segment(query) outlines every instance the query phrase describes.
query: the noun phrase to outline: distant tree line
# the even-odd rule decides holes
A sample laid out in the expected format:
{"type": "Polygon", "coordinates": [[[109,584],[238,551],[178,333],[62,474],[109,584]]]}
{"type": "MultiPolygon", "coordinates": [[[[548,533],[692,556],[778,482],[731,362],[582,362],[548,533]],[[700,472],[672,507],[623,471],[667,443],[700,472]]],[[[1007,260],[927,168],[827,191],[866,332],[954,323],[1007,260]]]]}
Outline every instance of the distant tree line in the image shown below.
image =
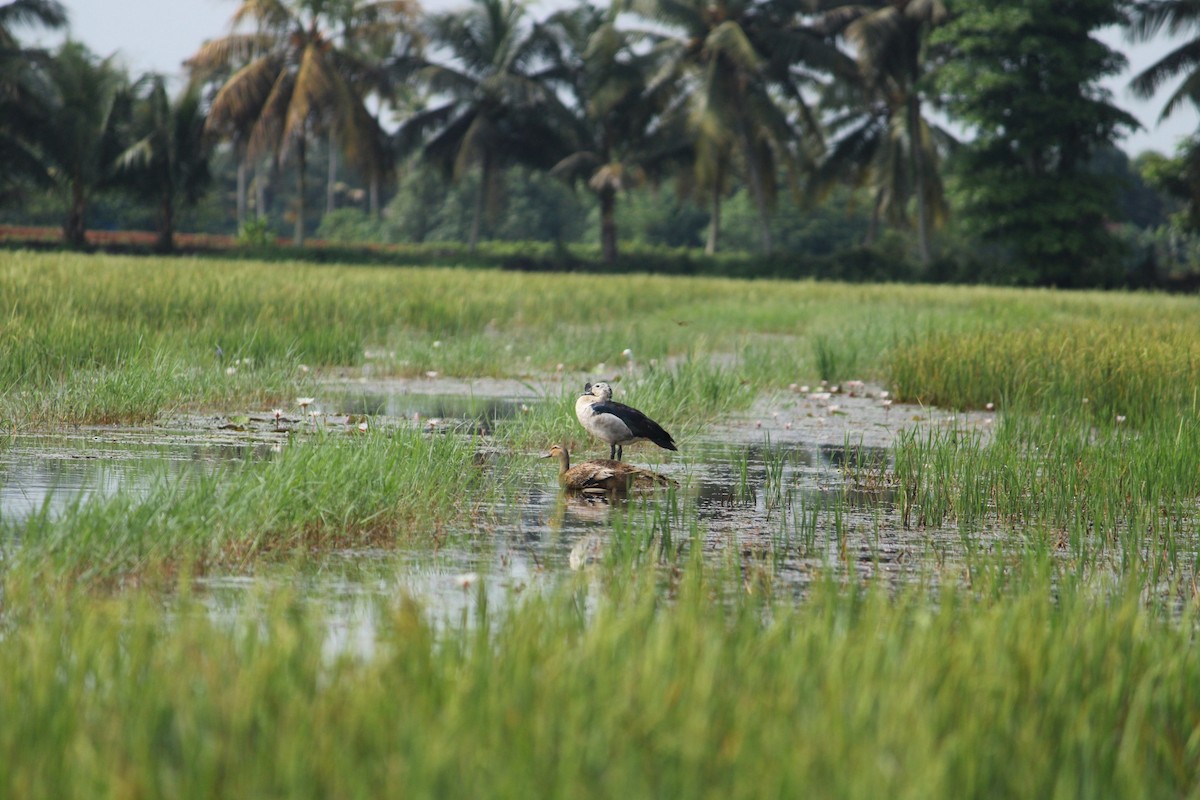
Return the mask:
{"type": "MultiPolygon", "coordinates": [[[[535,17],[517,0],[471,0],[460,10],[426,15],[413,0],[240,0],[227,32],[184,60],[191,80],[173,96],[161,75],[130,77],[113,56],[102,59],[71,39],[52,53],[22,45],[20,31],[66,27],[68,14],[57,0],[0,0],[0,213],[6,222],[60,221],[66,243],[82,248],[89,226],[154,228],[159,250],[170,251],[178,227],[268,238],[287,225],[297,246],[313,231],[341,242],[460,241],[473,250],[485,239],[594,245],[599,265],[618,263],[624,245],[749,251],[765,259],[827,255],[866,247],[898,252],[927,277],[1063,286],[1128,284],[1131,276],[1174,268],[1200,272],[1192,239],[1200,228],[1200,134],[1181,142],[1175,154],[1145,154],[1131,164],[1113,144],[1138,122],[1112,104],[1100,81],[1123,70],[1126,60],[1094,36],[1101,27],[1123,26],[1131,40],[1200,29],[1200,5],[1184,0],[893,0],[853,3],[828,0],[615,0],[608,6],[583,4],[535,17]]],[[[1171,78],[1186,78],[1162,109],[1165,116],[1198,98],[1200,37],[1188,41],[1133,79],[1134,90],[1150,98],[1171,78]]]]}

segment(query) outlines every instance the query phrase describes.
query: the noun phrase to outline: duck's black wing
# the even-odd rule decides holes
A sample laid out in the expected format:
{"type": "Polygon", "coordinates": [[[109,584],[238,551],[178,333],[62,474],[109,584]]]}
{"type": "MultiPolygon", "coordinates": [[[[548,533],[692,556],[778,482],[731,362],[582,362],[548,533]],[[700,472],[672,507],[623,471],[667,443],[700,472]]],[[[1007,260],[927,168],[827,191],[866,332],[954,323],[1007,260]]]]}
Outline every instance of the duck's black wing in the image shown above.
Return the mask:
{"type": "Polygon", "coordinates": [[[656,422],[637,409],[615,401],[610,401],[593,404],[592,408],[595,414],[610,414],[621,420],[629,429],[632,437],[646,439],[665,449],[677,451],[677,447],[671,435],[656,422]]]}

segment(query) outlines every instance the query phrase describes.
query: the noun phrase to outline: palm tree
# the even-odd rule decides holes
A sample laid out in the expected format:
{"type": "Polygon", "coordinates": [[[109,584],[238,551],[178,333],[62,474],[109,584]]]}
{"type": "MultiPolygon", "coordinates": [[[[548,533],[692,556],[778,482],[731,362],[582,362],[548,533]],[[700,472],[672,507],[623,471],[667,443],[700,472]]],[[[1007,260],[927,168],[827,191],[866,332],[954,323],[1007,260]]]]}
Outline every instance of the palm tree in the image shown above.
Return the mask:
{"type": "Polygon", "coordinates": [[[416,8],[404,2],[355,3],[351,0],[245,0],[233,16],[230,35],[207,43],[188,62],[196,81],[226,77],[213,99],[209,113],[209,130],[220,133],[238,132],[245,135],[246,157],[253,159],[269,153],[278,161],[295,160],[298,189],[294,240],[299,246],[304,240],[306,150],[311,136],[323,130],[331,131],[348,160],[365,174],[377,176],[390,170],[390,156],[383,131],[365,102],[369,76],[379,73],[376,65],[363,61],[354,47],[346,47],[333,30],[335,23],[354,18],[356,13],[371,16],[392,10],[416,8]],[[253,29],[243,34],[240,29],[249,23],[253,29]]]}
{"type": "Polygon", "coordinates": [[[57,0],[9,0],[0,4],[0,51],[20,50],[20,45],[13,29],[19,26],[38,25],[48,28],[57,29],[67,25],[67,13],[63,4],[57,0]]]}
{"type": "MultiPolygon", "coordinates": [[[[1183,80],[1167,99],[1160,114],[1160,121],[1169,117],[1187,102],[1194,107],[1200,107],[1200,37],[1193,37],[1185,41],[1136,76],[1129,84],[1135,95],[1144,99],[1150,98],[1167,82],[1182,75],[1183,80]]],[[[1186,0],[1159,0],[1139,3],[1134,8],[1130,37],[1136,41],[1148,41],[1164,28],[1174,36],[1184,31],[1200,31],[1200,4],[1186,0]]],[[[1178,151],[1186,177],[1182,182],[1191,185],[1190,213],[1195,217],[1200,204],[1200,137],[1192,136],[1185,139],[1179,144],[1178,151]]]]}
{"type": "Polygon", "coordinates": [[[916,199],[919,256],[923,264],[930,261],[930,228],[944,206],[938,174],[938,140],[945,140],[925,118],[920,84],[928,69],[926,58],[929,34],[933,28],[947,20],[948,12],[941,0],[888,0],[884,2],[843,6],[828,12],[826,22],[838,27],[855,50],[862,78],[862,91],[869,102],[881,101],[885,116],[884,135],[878,137],[872,158],[877,166],[871,173],[877,185],[876,203],[889,202],[895,219],[903,219],[902,205],[909,196],[916,199]]]}
{"type": "MultiPolygon", "coordinates": [[[[862,73],[856,67],[831,83],[819,102],[826,115],[827,153],[813,176],[813,186],[818,196],[824,196],[838,184],[845,183],[869,191],[872,206],[866,244],[875,241],[881,219],[897,227],[911,227],[909,210],[916,192],[913,180],[911,138],[909,134],[908,117],[896,95],[883,93],[865,82],[862,73]]],[[[922,118],[924,133],[916,139],[921,148],[920,159],[922,164],[931,166],[922,182],[922,194],[929,221],[936,227],[944,223],[949,212],[938,166],[944,154],[958,145],[952,134],[922,118]]]]}
{"type": "MultiPolygon", "coordinates": [[[[347,59],[347,64],[355,67],[350,77],[362,96],[369,97],[397,112],[409,92],[407,86],[397,83],[391,61],[411,59],[420,54],[426,45],[418,24],[420,9],[417,0],[348,0],[340,12],[330,14],[337,20],[338,36],[343,54],[353,54],[353,59],[347,59]]],[[[359,151],[352,156],[352,164],[366,175],[368,207],[372,216],[379,216],[379,192],[384,180],[395,178],[396,162],[389,138],[377,124],[372,138],[364,138],[358,144],[359,151]]],[[[336,181],[337,151],[332,144],[332,131],[331,127],[329,194],[336,181]]]]}
{"type": "Polygon", "coordinates": [[[634,47],[636,39],[614,25],[617,7],[601,10],[585,3],[571,10],[556,13],[546,20],[545,28],[555,33],[561,47],[555,58],[563,68],[560,78],[574,96],[576,149],[556,164],[551,172],[573,182],[584,182],[596,196],[600,207],[600,239],[604,261],[612,265],[618,258],[618,243],[615,212],[617,193],[636,187],[648,178],[658,178],[670,168],[682,165],[692,154],[684,130],[670,125],[671,119],[662,115],[670,99],[665,83],[653,90],[646,83],[652,69],[646,54],[634,47]]]}
{"type": "Polygon", "coordinates": [[[180,200],[189,205],[196,203],[211,177],[208,168],[208,143],[204,134],[205,122],[198,86],[189,87],[173,104],[168,96],[164,80],[160,75],[151,75],[142,81],[145,93],[136,104],[131,128],[136,140],[118,156],[118,172],[139,192],[157,201],[159,208],[157,249],[165,253],[174,249],[174,222],[177,204],[180,200]]]}
{"type": "Polygon", "coordinates": [[[729,184],[731,172],[739,162],[759,217],[763,251],[770,252],[773,246],[768,216],[778,189],[778,171],[784,169],[793,187],[820,145],[818,128],[800,88],[807,76],[798,66],[826,63],[830,44],[803,22],[803,4],[787,0],[627,0],[628,8],[670,32],[648,31],[662,64],[650,86],[665,82],[677,88],[695,149],[694,174],[696,185],[709,193],[711,216],[706,252],[715,253],[719,239],[721,199],[729,184]]]}
{"type": "Polygon", "coordinates": [[[0,4],[0,182],[5,183],[21,179],[44,182],[46,175],[34,146],[39,139],[49,112],[46,100],[49,92],[44,81],[44,70],[48,55],[40,50],[23,47],[16,35],[15,28],[33,25],[54,29],[64,26],[67,20],[65,8],[54,0],[13,0],[0,4]]]}
{"type": "Polygon", "coordinates": [[[434,105],[410,116],[397,131],[397,141],[403,150],[413,149],[423,142],[422,152],[455,181],[473,167],[480,170],[480,189],[476,197],[469,243],[472,252],[477,246],[485,213],[494,210],[501,200],[503,168],[516,164],[547,168],[559,160],[569,133],[571,116],[548,83],[559,71],[550,60],[556,44],[546,30],[526,24],[525,8],[515,0],[475,0],[463,11],[436,15],[428,19],[429,44],[450,56],[443,64],[416,58],[404,66],[405,74],[415,74],[432,94],[434,105]]]}
{"type": "MultiPolygon", "coordinates": [[[[1185,41],[1136,76],[1130,85],[1135,94],[1144,99],[1152,97],[1166,82],[1182,75],[1185,79],[1168,98],[1160,114],[1160,119],[1166,119],[1184,103],[1200,105],[1200,38],[1192,38],[1185,41]]],[[[1156,0],[1149,2],[1135,4],[1130,35],[1135,41],[1148,41],[1164,28],[1173,36],[1185,31],[1200,30],[1200,5],[1192,0],[1156,0]]]]}
{"type": "Polygon", "coordinates": [[[64,226],[64,240],[73,247],[86,245],[86,212],[91,196],[111,181],[117,156],[121,151],[121,125],[129,107],[129,85],[125,74],[115,64],[112,57],[100,61],[82,44],[68,40],[45,66],[45,77],[48,93],[49,120],[40,133],[38,149],[44,165],[55,186],[66,196],[68,211],[64,226]]]}

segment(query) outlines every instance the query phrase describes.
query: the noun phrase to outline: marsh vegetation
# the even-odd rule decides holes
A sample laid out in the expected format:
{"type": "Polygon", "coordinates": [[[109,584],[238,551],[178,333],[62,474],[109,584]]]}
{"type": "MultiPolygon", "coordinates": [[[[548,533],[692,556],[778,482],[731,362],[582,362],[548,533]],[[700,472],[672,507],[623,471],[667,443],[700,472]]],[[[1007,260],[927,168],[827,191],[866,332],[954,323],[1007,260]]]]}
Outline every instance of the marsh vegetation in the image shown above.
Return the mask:
{"type": "Polygon", "coordinates": [[[1200,313],[1193,297],[653,277],[549,276],[486,271],[199,262],[16,253],[0,264],[0,420],[0,787],[10,796],[608,796],[1189,795],[1199,790],[1197,617],[1200,313]],[[633,445],[624,456],[679,483],[614,502],[564,496],[542,451],[564,442],[575,459],[608,455],[575,422],[572,406],[584,380],[602,379],[673,432],[679,453],[633,445]]]}

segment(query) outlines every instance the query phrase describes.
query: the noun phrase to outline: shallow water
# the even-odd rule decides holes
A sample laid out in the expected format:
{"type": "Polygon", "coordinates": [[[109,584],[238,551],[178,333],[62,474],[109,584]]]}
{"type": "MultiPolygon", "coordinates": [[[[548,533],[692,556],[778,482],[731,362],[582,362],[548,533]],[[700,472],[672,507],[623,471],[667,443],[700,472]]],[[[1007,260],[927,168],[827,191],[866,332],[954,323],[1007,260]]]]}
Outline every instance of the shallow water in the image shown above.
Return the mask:
{"type": "Polygon", "coordinates": [[[0,520],[9,524],[18,524],[31,515],[44,510],[52,516],[70,505],[97,495],[106,496],[122,491],[138,494],[147,491],[154,482],[165,476],[182,477],[212,469],[218,464],[268,458],[273,450],[271,443],[257,442],[234,443],[183,441],[172,442],[160,432],[138,435],[128,432],[116,437],[109,429],[102,432],[94,430],[59,436],[17,437],[0,452],[0,520]]]}
{"type": "MultiPolygon", "coordinates": [[[[255,562],[239,571],[205,575],[196,581],[217,614],[263,588],[286,584],[330,613],[331,646],[359,649],[369,642],[379,600],[411,596],[440,624],[466,623],[481,599],[494,609],[608,558],[654,559],[668,564],[699,541],[707,557],[740,571],[748,589],[765,580],[802,592],[817,571],[831,566],[857,578],[884,572],[902,578],[927,568],[931,551],[941,556],[957,547],[954,531],[904,531],[887,475],[891,469],[888,445],[902,423],[957,424],[957,417],[937,417],[928,409],[883,408],[872,396],[840,398],[836,407],[788,394],[763,402],[660,463],[661,452],[646,444],[627,449],[626,459],[669,475],[679,486],[616,500],[567,496],[559,490],[552,461],[491,451],[484,458],[499,484],[520,487],[445,535],[440,545],[346,550],[304,555],[302,563],[255,562]]],[[[389,390],[385,384],[323,386],[311,417],[292,410],[278,419],[271,413],[179,417],[150,429],[92,428],[57,436],[15,437],[0,453],[0,520],[11,526],[43,508],[51,513],[98,494],[144,491],[164,476],[197,474],[226,463],[268,459],[311,426],[349,430],[366,418],[374,425],[417,425],[446,434],[487,435],[536,400],[512,387],[506,396],[389,390]]],[[[604,455],[601,446],[576,454],[576,460],[604,455]]]]}
{"type": "Polygon", "coordinates": [[[434,393],[430,394],[396,393],[382,391],[377,388],[362,388],[351,386],[331,393],[326,401],[329,407],[348,415],[382,416],[442,428],[449,427],[457,432],[487,435],[495,430],[497,424],[516,416],[532,400],[510,397],[496,397],[434,393]]]}
{"type": "Polygon", "coordinates": [[[186,415],[169,419],[151,429],[110,426],[83,427],[58,435],[16,435],[0,451],[0,520],[13,525],[44,509],[52,515],[77,502],[122,491],[136,495],[148,491],[160,478],[184,476],[213,469],[222,464],[268,459],[289,443],[289,433],[304,434],[318,425],[328,430],[351,430],[362,417],[398,424],[417,425],[447,433],[489,435],[498,423],[519,413],[523,402],[519,399],[438,394],[388,394],[351,387],[328,393],[311,407],[319,414],[312,419],[293,409],[276,420],[270,411],[225,415],[186,415]]]}

